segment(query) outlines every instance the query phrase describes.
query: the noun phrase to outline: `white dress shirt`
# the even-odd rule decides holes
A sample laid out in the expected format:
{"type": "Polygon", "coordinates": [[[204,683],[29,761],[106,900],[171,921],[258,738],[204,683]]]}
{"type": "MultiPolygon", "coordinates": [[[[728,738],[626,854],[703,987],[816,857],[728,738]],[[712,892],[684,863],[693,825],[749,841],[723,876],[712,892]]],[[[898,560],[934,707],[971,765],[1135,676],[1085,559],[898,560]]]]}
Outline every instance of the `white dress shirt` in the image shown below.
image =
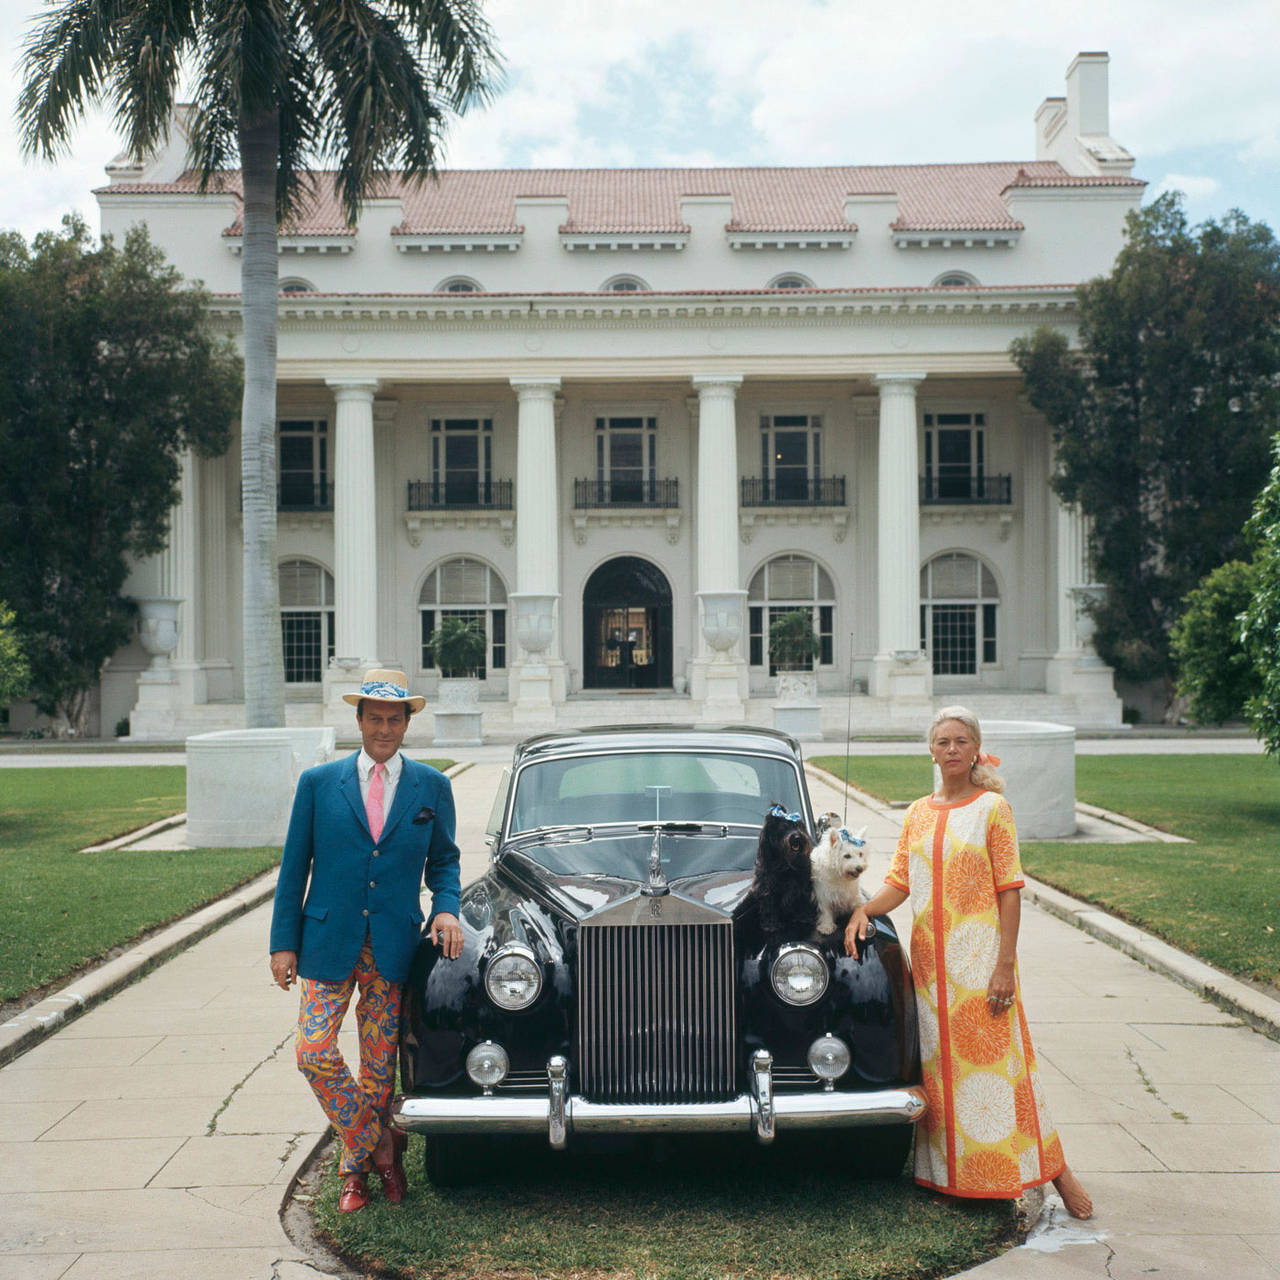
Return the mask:
{"type": "MultiPolygon", "coordinates": [[[[383,807],[384,823],[390,815],[403,764],[402,756],[398,750],[385,764],[383,807]]],[[[367,809],[368,792],[372,779],[375,762],[362,747],[359,753],[357,763],[357,771],[362,801],[367,809]]]]}

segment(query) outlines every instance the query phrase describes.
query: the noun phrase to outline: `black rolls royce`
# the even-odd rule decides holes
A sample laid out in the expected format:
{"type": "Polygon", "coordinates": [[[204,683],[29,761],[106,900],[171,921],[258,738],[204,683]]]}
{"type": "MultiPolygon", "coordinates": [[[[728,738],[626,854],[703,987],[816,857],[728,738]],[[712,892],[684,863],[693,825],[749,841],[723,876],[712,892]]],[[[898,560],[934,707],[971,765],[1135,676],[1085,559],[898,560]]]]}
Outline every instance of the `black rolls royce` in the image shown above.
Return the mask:
{"type": "Polygon", "coordinates": [[[490,818],[491,866],[462,893],[463,956],[448,962],[424,939],[406,986],[396,1124],[427,1135],[427,1172],[438,1183],[462,1181],[477,1169],[476,1152],[515,1135],[537,1135],[555,1149],[596,1134],[738,1132],[768,1144],[778,1132],[862,1127],[849,1143],[872,1172],[899,1172],[925,1100],[920,1087],[914,998],[906,953],[886,918],[859,958],[845,956],[841,937],[764,939],[749,908],[754,856],[764,815],[773,804],[798,814],[812,836],[813,817],[797,741],[763,729],[701,730],[654,726],[594,729],[535,737],[517,747],[490,818]]]}

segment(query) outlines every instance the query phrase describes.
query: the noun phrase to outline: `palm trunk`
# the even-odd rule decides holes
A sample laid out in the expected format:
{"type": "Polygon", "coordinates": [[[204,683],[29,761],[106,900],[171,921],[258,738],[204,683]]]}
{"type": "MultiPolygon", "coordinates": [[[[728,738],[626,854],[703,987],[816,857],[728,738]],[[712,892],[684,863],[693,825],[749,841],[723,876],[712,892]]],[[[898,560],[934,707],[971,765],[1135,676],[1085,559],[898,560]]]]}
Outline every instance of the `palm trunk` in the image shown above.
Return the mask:
{"type": "Polygon", "coordinates": [[[239,135],[243,185],[242,320],[245,371],[241,442],[243,522],[243,661],[246,727],[252,728],[284,726],[284,679],[276,550],[276,390],[278,291],[276,196],[279,120],[275,112],[256,121],[241,121],[239,135]]]}

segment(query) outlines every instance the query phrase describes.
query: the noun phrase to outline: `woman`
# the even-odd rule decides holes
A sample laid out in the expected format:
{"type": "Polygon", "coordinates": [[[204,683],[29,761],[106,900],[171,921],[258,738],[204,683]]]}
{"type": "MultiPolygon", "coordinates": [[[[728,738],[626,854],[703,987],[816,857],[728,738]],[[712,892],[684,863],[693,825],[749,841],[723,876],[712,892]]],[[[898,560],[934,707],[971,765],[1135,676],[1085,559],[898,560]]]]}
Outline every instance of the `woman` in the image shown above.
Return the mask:
{"type": "Polygon", "coordinates": [[[883,915],[910,899],[914,917],[911,938],[924,1085],[930,1104],[917,1132],[915,1166],[916,1183],[954,1196],[970,1198],[1016,1198],[1028,1188],[1051,1180],[1074,1218],[1091,1217],[1091,1199],[1067,1165],[1043,1101],[1033,1049],[1019,991],[1015,959],[1023,882],[1012,810],[1000,794],[1004,784],[991,768],[1000,761],[983,753],[978,719],[964,707],[948,707],[936,714],[929,733],[930,752],[942,781],[937,793],[915,801],[909,808],[884,887],[852,915],[844,938],[850,955],[866,935],[868,917],[883,915]]]}

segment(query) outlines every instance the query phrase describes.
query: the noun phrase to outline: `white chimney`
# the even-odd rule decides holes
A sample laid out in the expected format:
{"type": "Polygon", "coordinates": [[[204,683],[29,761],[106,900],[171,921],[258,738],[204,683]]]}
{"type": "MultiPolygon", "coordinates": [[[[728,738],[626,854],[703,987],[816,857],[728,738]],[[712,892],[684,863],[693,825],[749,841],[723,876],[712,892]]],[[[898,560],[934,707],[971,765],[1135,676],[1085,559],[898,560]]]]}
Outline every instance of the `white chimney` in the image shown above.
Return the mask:
{"type": "Polygon", "coordinates": [[[1080,52],[1072,61],[1066,73],[1066,97],[1046,98],[1035,114],[1036,159],[1058,162],[1067,173],[1078,176],[1111,175],[1129,175],[1134,163],[1132,155],[1111,138],[1109,130],[1109,55],[1105,52],[1080,52]]]}

